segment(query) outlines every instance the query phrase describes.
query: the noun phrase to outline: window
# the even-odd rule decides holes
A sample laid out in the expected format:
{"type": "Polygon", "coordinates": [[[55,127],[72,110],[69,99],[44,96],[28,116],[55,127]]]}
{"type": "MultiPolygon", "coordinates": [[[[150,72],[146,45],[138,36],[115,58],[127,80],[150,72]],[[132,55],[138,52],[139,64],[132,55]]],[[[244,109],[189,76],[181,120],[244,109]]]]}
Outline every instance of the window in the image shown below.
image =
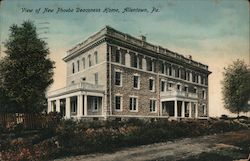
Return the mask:
{"type": "Polygon", "coordinates": [[[98,64],[98,52],[96,50],[94,54],[95,58],[95,64],[98,64]]]}
{"type": "Polygon", "coordinates": [[[73,114],[76,114],[77,112],[77,97],[71,97],[70,100],[71,107],[70,105],[71,109],[71,113],[73,114]]]}
{"type": "Polygon", "coordinates": [[[150,100],[150,112],[156,112],[156,100],[150,100]]]}
{"type": "Polygon", "coordinates": [[[89,68],[90,67],[92,66],[91,55],[88,55],[89,68]]]}
{"type": "Polygon", "coordinates": [[[115,58],[115,62],[120,63],[121,63],[121,55],[120,50],[116,50],[115,58]]]}
{"type": "Polygon", "coordinates": [[[130,111],[138,111],[138,101],[137,97],[130,97],[130,111]]]}
{"type": "Polygon", "coordinates": [[[181,85],[179,84],[177,84],[177,90],[180,91],[181,91],[181,85]]]}
{"type": "Polygon", "coordinates": [[[186,85],[184,88],[185,93],[186,92],[188,92],[188,87],[186,85]]]}
{"type": "Polygon", "coordinates": [[[150,91],[154,91],[155,87],[154,89],[154,79],[150,78],[152,79],[149,79],[149,89],[150,91]]]}
{"type": "Polygon", "coordinates": [[[207,114],[206,107],[203,103],[202,107],[203,115],[206,116],[207,114]]]}
{"type": "Polygon", "coordinates": [[[170,65],[169,70],[169,76],[172,76],[172,67],[170,65]]]}
{"type": "Polygon", "coordinates": [[[95,83],[97,86],[98,82],[98,73],[95,73],[94,75],[95,79],[95,83]]]}
{"type": "Polygon", "coordinates": [[[139,62],[138,55],[134,54],[132,58],[133,58],[133,67],[138,68],[139,68],[139,62]]]}
{"type": "Polygon", "coordinates": [[[197,93],[197,88],[195,86],[194,91],[194,93],[197,93]]]}
{"type": "Polygon", "coordinates": [[[116,110],[120,111],[121,109],[121,96],[115,96],[115,110],[116,110]]]}
{"type": "Polygon", "coordinates": [[[139,76],[138,75],[134,75],[133,80],[133,87],[137,89],[139,89],[139,85],[140,81],[139,80],[139,76]]]}
{"type": "Polygon", "coordinates": [[[148,71],[153,71],[154,67],[154,63],[153,60],[148,60],[148,71]]]}
{"type": "Polygon", "coordinates": [[[115,85],[120,86],[122,86],[122,82],[121,79],[122,75],[121,77],[121,72],[116,71],[115,74],[115,85]]]}
{"type": "Polygon", "coordinates": [[[168,87],[171,88],[172,88],[173,84],[172,86],[172,83],[168,83],[168,87]]]}
{"type": "Polygon", "coordinates": [[[80,63],[78,59],[77,62],[77,71],[80,71],[80,63]]]}
{"type": "Polygon", "coordinates": [[[162,92],[165,91],[165,81],[161,81],[161,90],[162,92]]]}
{"type": "Polygon", "coordinates": [[[179,78],[179,68],[176,68],[175,71],[175,77],[178,78],[179,78]]]}
{"type": "Polygon", "coordinates": [[[98,111],[99,98],[97,97],[92,97],[92,111],[98,111]]]}
{"type": "Polygon", "coordinates": [[[192,74],[192,82],[196,82],[195,78],[196,80],[196,77],[194,73],[192,73],[192,74]]]}
{"type": "Polygon", "coordinates": [[[205,99],[206,99],[206,93],[204,89],[202,92],[202,98],[205,99]]]}
{"type": "Polygon", "coordinates": [[[82,61],[83,69],[85,69],[85,58],[82,58],[82,61]]]}
{"type": "Polygon", "coordinates": [[[165,72],[165,67],[164,63],[161,63],[161,73],[164,74],[165,72]]]}
{"type": "Polygon", "coordinates": [[[75,71],[75,66],[73,62],[72,64],[72,72],[74,75],[75,71]]]}

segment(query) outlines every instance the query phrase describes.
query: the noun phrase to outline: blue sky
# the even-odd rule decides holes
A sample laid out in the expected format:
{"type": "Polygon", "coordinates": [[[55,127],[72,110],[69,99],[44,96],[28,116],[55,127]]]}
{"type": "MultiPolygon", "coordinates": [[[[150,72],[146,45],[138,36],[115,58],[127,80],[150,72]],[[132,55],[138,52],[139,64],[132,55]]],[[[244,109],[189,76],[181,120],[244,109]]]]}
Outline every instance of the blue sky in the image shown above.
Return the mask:
{"type": "Polygon", "coordinates": [[[51,58],[56,61],[55,78],[55,82],[51,88],[51,90],[65,86],[65,73],[62,69],[66,69],[62,58],[66,55],[66,51],[71,48],[76,44],[84,40],[89,36],[98,31],[106,25],[109,25],[116,29],[134,36],[146,35],[148,41],[154,44],[157,44],[184,55],[192,55],[194,60],[200,61],[205,64],[209,65],[209,69],[214,73],[210,77],[210,88],[209,92],[210,102],[210,114],[216,116],[226,112],[223,108],[223,104],[221,98],[221,84],[223,67],[237,59],[243,59],[249,64],[249,4],[247,0],[144,0],[94,0],[72,1],[48,1],[42,0],[38,1],[24,0],[22,1],[6,0],[1,2],[0,9],[0,30],[1,52],[0,56],[4,56],[4,48],[2,42],[8,38],[9,28],[12,24],[20,24],[25,20],[32,20],[38,27],[49,27],[49,29],[37,29],[41,33],[47,30],[48,34],[41,34],[41,37],[47,37],[47,41],[51,52],[51,58]],[[55,14],[58,7],[67,9],[70,8],[74,9],[79,8],[99,8],[102,10],[106,8],[118,8],[121,12],[125,7],[153,9],[152,7],[158,8],[160,12],[149,14],[151,13],[78,13],[74,12],[70,13],[63,13],[55,14]],[[41,8],[40,12],[47,8],[54,9],[54,13],[35,13],[34,10],[41,8]],[[32,13],[28,13],[22,12],[22,8],[34,9],[32,13]],[[50,22],[47,25],[39,24],[43,22],[50,22]]]}

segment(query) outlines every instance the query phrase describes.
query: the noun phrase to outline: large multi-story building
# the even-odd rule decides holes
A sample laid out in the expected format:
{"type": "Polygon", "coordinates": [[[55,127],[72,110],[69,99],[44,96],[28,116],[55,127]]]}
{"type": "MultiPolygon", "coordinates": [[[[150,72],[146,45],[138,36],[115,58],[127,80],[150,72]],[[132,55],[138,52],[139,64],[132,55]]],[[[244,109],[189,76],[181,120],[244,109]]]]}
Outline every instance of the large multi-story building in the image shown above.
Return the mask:
{"type": "Polygon", "coordinates": [[[66,57],[62,58],[67,64],[67,70],[66,87],[58,90],[52,91],[48,93],[48,112],[53,111],[59,111],[67,118],[100,118],[104,119],[111,118],[138,117],[150,117],[154,118],[159,117],[182,118],[199,118],[208,116],[208,77],[210,73],[207,66],[193,60],[191,56],[186,57],[159,46],[154,45],[146,41],[146,37],[142,36],[136,38],[107,26],[98,32],[68,51],[66,57]]]}

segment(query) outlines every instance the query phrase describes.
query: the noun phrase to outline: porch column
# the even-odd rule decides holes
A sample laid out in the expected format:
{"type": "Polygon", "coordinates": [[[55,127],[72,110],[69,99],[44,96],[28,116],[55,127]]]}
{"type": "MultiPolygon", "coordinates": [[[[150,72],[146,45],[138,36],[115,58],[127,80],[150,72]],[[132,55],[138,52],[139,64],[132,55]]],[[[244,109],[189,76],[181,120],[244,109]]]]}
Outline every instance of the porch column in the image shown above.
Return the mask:
{"type": "Polygon", "coordinates": [[[71,112],[70,107],[71,109],[70,104],[70,97],[68,97],[67,99],[66,97],[66,101],[65,112],[65,116],[66,118],[70,118],[70,110],[71,112]]]}
{"type": "Polygon", "coordinates": [[[47,111],[48,113],[52,111],[51,106],[51,100],[48,99],[48,110],[47,111]]]}
{"type": "Polygon", "coordinates": [[[57,99],[56,102],[56,112],[60,112],[60,99],[57,99]]]}
{"type": "Polygon", "coordinates": [[[77,100],[77,117],[80,117],[78,118],[82,117],[83,113],[83,95],[78,95],[77,100]]]}
{"type": "Polygon", "coordinates": [[[199,117],[198,116],[198,103],[193,104],[195,105],[195,118],[199,117]]]}
{"type": "Polygon", "coordinates": [[[193,117],[192,116],[192,104],[193,103],[189,102],[189,118],[193,117]]]}
{"type": "Polygon", "coordinates": [[[184,118],[185,116],[185,103],[186,102],[182,101],[181,113],[181,117],[184,118]]]}
{"type": "Polygon", "coordinates": [[[84,95],[84,116],[87,116],[87,95],[84,95]]]}
{"type": "Polygon", "coordinates": [[[177,109],[178,111],[177,104],[177,100],[175,100],[174,103],[174,117],[176,117],[177,119],[178,113],[177,109]]]}

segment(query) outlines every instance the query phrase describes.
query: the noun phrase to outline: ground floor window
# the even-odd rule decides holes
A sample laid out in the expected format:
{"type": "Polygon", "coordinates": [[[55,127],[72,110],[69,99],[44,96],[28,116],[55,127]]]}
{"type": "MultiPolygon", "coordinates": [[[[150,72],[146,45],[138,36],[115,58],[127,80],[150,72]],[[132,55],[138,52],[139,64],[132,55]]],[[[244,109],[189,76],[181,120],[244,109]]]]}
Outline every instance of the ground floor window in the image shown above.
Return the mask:
{"type": "Polygon", "coordinates": [[[98,97],[93,97],[92,100],[92,104],[91,102],[92,108],[93,111],[98,111],[99,100],[98,97]]]}
{"type": "Polygon", "coordinates": [[[202,106],[203,115],[206,116],[207,114],[206,107],[207,106],[203,105],[202,106]]]}
{"type": "Polygon", "coordinates": [[[138,98],[136,97],[130,97],[130,111],[138,111],[138,98]]]}
{"type": "Polygon", "coordinates": [[[116,110],[120,111],[121,109],[121,96],[115,96],[115,110],[116,110]]]}
{"type": "Polygon", "coordinates": [[[156,112],[156,100],[150,100],[150,112],[156,112]]]}

